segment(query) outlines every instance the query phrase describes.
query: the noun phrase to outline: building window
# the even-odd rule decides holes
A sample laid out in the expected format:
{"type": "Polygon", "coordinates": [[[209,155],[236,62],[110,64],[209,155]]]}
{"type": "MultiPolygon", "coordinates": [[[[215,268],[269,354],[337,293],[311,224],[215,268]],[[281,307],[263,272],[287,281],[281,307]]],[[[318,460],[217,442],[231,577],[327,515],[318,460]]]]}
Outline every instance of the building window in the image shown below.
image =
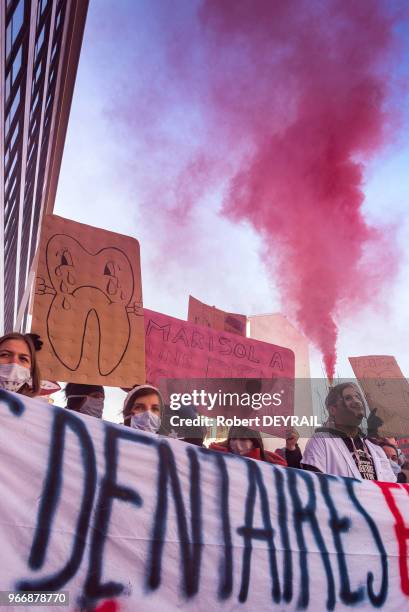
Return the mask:
{"type": "Polygon", "coordinates": [[[44,40],[45,33],[45,29],[44,24],[37,40],[35,54],[35,59],[37,59],[39,53],[42,47],[44,40]]]}
{"type": "MultiPolygon", "coordinates": [[[[16,177],[15,176],[15,181],[13,182],[13,186],[10,191],[10,194],[7,200],[5,208],[5,216],[6,224],[10,219],[11,215],[13,211],[13,208],[15,204],[16,196],[15,185],[16,181],[16,177]]],[[[7,235],[6,238],[10,238],[7,235]]]]}
{"type": "Polygon", "coordinates": [[[15,130],[14,130],[12,138],[6,150],[4,159],[5,161],[5,167],[7,167],[12,151],[18,132],[18,127],[19,125],[17,121],[15,130]]]}
{"type": "Polygon", "coordinates": [[[5,94],[6,92],[5,100],[7,104],[11,91],[11,89],[17,78],[20,71],[22,58],[22,46],[20,46],[13,63],[7,75],[6,82],[6,87],[5,94]]]}
{"type": "Polygon", "coordinates": [[[50,91],[47,96],[46,103],[46,108],[45,106],[46,112],[47,112],[51,103],[53,99],[53,93],[54,92],[50,91]]]}
{"type": "Polygon", "coordinates": [[[33,138],[36,131],[38,121],[36,116],[33,120],[30,126],[30,135],[29,133],[30,140],[33,138]]]}
{"type": "Polygon", "coordinates": [[[52,49],[51,59],[50,62],[52,63],[56,54],[58,47],[58,41],[57,44],[55,42],[52,49]]]}
{"type": "Polygon", "coordinates": [[[37,25],[40,20],[40,19],[43,15],[46,8],[49,3],[48,0],[41,0],[39,3],[38,7],[37,20],[37,25]]]}
{"type": "Polygon", "coordinates": [[[39,78],[40,77],[43,65],[43,61],[40,61],[38,65],[36,70],[34,79],[33,84],[33,89],[34,87],[34,83],[38,82],[39,78]]]}
{"type": "Polygon", "coordinates": [[[17,122],[15,126],[14,130],[9,142],[5,156],[5,165],[7,165],[8,160],[11,150],[12,150],[17,138],[19,130],[19,123],[17,122]]]}
{"type": "Polygon", "coordinates": [[[14,97],[13,101],[5,122],[5,134],[6,138],[7,138],[10,127],[15,115],[20,102],[20,88],[19,88],[16,93],[14,97]]]}
{"type": "Polygon", "coordinates": [[[9,146],[12,148],[14,145],[19,132],[19,123],[17,122],[11,138],[9,146]]]}
{"type": "Polygon", "coordinates": [[[10,54],[13,45],[19,34],[23,24],[24,20],[24,8],[25,0],[20,0],[15,9],[6,31],[6,57],[8,58],[10,54]]]}
{"type": "Polygon", "coordinates": [[[19,72],[21,67],[22,53],[22,46],[20,46],[13,63],[12,68],[12,78],[13,84],[19,72]]]}
{"type": "Polygon", "coordinates": [[[36,142],[34,141],[31,145],[29,152],[27,161],[27,165],[29,165],[31,161],[32,156],[36,147],[35,148],[36,142]]]}
{"type": "Polygon", "coordinates": [[[16,180],[16,176],[12,177],[16,166],[18,156],[16,155],[15,154],[14,159],[12,165],[8,173],[7,180],[6,178],[5,185],[5,193],[7,193],[8,188],[12,178],[14,178],[13,185],[10,190],[10,193],[14,188],[16,180]]]}
{"type": "Polygon", "coordinates": [[[60,7],[60,10],[58,12],[55,23],[55,31],[59,28],[61,20],[62,7],[60,7]]]}
{"type": "Polygon", "coordinates": [[[6,104],[9,97],[11,88],[11,71],[9,71],[6,79],[5,90],[5,98],[6,104]]]}
{"type": "Polygon", "coordinates": [[[7,211],[6,212],[5,234],[8,234],[11,236],[9,240],[5,239],[5,247],[4,249],[6,262],[10,257],[11,253],[10,252],[10,243],[12,243],[14,237],[13,234],[9,234],[9,230],[10,226],[11,225],[15,224],[17,211],[16,208],[16,193],[14,192],[7,211]]]}
{"type": "Polygon", "coordinates": [[[34,100],[32,104],[32,107],[30,115],[31,117],[35,114],[38,101],[39,101],[39,92],[38,90],[34,100]]]}
{"type": "Polygon", "coordinates": [[[55,69],[54,67],[50,73],[49,80],[49,84],[50,86],[53,80],[55,75],[55,69]]]}

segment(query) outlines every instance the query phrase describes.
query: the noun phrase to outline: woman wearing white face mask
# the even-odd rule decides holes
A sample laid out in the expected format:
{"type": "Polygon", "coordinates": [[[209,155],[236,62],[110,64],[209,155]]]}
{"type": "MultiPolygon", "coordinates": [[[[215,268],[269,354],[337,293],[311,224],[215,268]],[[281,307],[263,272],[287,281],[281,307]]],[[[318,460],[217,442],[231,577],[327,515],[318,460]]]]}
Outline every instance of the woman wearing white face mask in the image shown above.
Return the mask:
{"type": "Polygon", "coordinates": [[[399,460],[398,450],[396,446],[388,442],[388,438],[384,438],[386,439],[381,442],[381,446],[385,453],[388,458],[393,472],[397,478],[397,483],[407,483],[407,479],[405,474],[402,470],[399,460]]]}
{"type": "Polygon", "coordinates": [[[123,411],[124,424],[136,429],[153,433],[158,433],[161,425],[163,409],[163,402],[162,397],[158,389],[149,385],[141,385],[134,388],[130,391],[125,399],[123,411]]]}
{"type": "Polygon", "coordinates": [[[0,338],[0,388],[27,396],[32,397],[39,395],[40,389],[40,374],[37,362],[35,340],[39,349],[42,345],[37,336],[32,337],[28,334],[11,333],[5,335],[0,338]]]}
{"type": "Polygon", "coordinates": [[[67,408],[77,412],[98,418],[102,418],[105,395],[103,386],[97,385],[78,384],[74,383],[68,383],[65,388],[65,393],[67,400],[67,408]]]}

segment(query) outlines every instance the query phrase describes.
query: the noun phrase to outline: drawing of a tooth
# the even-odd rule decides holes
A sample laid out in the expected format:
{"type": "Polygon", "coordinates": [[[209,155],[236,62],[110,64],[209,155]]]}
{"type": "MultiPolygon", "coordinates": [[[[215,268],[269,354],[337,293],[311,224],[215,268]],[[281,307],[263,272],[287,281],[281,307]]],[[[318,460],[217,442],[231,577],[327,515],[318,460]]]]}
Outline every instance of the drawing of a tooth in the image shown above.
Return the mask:
{"type": "Polygon", "coordinates": [[[107,286],[107,293],[111,296],[115,295],[117,293],[118,287],[118,282],[116,278],[115,280],[111,278],[107,286]]]}
{"type": "Polygon", "coordinates": [[[56,356],[65,367],[74,372],[79,368],[84,352],[84,345],[87,329],[92,319],[96,319],[98,334],[95,350],[98,356],[98,369],[100,374],[104,376],[111,374],[121,362],[128,347],[131,333],[130,313],[137,314],[133,309],[134,276],[131,264],[125,253],[116,247],[104,248],[95,253],[90,253],[73,237],[57,233],[47,243],[46,258],[48,272],[55,294],[49,309],[47,319],[47,331],[51,346],[56,356]],[[67,334],[71,342],[67,351],[67,334]]]}

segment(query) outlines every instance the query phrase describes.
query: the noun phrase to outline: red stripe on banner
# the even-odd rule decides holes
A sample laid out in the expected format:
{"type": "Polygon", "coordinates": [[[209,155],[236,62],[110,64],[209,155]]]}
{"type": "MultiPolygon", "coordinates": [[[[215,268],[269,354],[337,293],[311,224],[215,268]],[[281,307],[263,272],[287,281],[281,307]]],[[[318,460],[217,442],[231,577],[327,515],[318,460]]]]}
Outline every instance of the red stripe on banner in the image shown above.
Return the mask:
{"type": "Polygon", "coordinates": [[[395,483],[384,482],[376,481],[376,485],[380,488],[384,496],[389,509],[394,517],[395,521],[395,531],[398,542],[399,556],[399,566],[402,592],[409,597],[409,588],[408,553],[409,527],[405,522],[403,517],[397,505],[394,497],[392,493],[392,489],[401,489],[402,486],[409,495],[409,486],[395,483]]]}
{"type": "Polygon", "coordinates": [[[119,612],[120,608],[118,602],[114,600],[107,600],[98,606],[94,611],[95,612],[119,612]]]}

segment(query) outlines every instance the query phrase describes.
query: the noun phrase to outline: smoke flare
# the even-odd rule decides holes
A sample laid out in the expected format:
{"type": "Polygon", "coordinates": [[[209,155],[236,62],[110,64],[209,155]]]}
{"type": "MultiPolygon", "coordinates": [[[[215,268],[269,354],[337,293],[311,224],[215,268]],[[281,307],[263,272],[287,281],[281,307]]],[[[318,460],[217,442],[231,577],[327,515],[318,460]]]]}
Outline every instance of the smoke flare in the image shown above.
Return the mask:
{"type": "Polygon", "coordinates": [[[138,143],[134,176],[144,192],[145,208],[150,217],[155,202],[160,209],[155,219],[155,232],[166,244],[168,262],[172,256],[182,263],[187,245],[194,245],[194,224],[198,233],[202,230],[196,210],[211,195],[227,183],[221,212],[234,222],[248,222],[262,238],[264,262],[274,285],[280,290],[283,311],[297,320],[300,327],[322,353],[328,377],[333,378],[336,360],[337,322],[360,306],[367,305],[395,274],[399,255],[390,229],[371,226],[363,213],[365,169],[369,161],[393,141],[399,119],[395,73],[401,54],[397,27],[406,16],[405,2],[336,0],[193,0],[189,3],[149,2],[157,34],[148,37],[151,53],[144,53],[144,62],[137,64],[133,105],[123,112],[123,100],[115,96],[115,116],[125,115],[127,147],[133,131],[138,143]]]}
{"type": "Polygon", "coordinates": [[[250,145],[230,183],[222,211],[232,219],[249,221],[263,237],[265,248],[264,255],[275,281],[279,285],[285,309],[295,315],[302,329],[322,353],[328,377],[333,378],[336,360],[337,316],[354,303],[365,303],[396,268],[397,255],[382,231],[368,225],[362,213],[364,166],[391,138],[393,123],[392,85],[388,73],[399,51],[394,30],[399,15],[384,2],[331,1],[327,2],[251,0],[204,0],[200,13],[207,57],[212,68],[209,72],[210,121],[224,134],[232,151],[243,149],[243,136],[250,145]]]}

